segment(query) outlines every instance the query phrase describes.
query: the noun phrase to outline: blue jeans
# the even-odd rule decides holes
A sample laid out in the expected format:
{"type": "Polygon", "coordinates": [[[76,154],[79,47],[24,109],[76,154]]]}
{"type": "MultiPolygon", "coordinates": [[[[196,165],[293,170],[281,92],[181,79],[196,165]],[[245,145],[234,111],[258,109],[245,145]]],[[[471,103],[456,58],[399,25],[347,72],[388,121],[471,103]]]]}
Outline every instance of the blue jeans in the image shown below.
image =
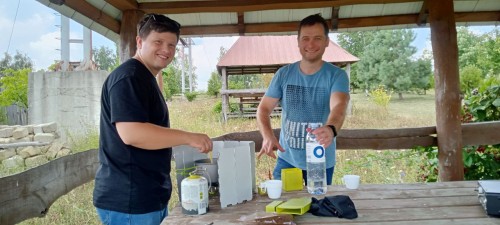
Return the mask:
{"type": "MultiPolygon", "coordinates": [[[[282,169],[291,168],[296,168],[296,167],[290,164],[281,158],[279,156],[277,159],[276,165],[273,172],[273,178],[276,179],[281,180],[281,171],[282,169]]],[[[331,185],[334,171],[334,167],[330,167],[332,168],[327,168],[326,171],[327,185],[331,185]]],[[[305,183],[307,186],[307,172],[306,170],[302,170],[302,175],[305,183]]]]}
{"type": "Polygon", "coordinates": [[[168,207],[165,207],[165,209],[149,213],[141,214],[130,214],[124,213],[108,210],[97,208],[97,212],[101,221],[105,225],[160,225],[163,220],[167,217],[168,213],[168,207]]]}

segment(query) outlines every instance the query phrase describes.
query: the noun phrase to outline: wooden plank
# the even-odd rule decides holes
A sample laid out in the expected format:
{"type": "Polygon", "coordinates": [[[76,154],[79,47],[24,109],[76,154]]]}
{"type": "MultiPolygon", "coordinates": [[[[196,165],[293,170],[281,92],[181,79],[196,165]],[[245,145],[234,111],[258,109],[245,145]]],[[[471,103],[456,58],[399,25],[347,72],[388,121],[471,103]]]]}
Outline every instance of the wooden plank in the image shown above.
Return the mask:
{"type": "Polygon", "coordinates": [[[365,139],[370,138],[385,138],[408,137],[428,136],[436,134],[436,127],[434,126],[432,127],[425,127],[407,128],[385,129],[343,129],[339,131],[339,136],[352,139],[361,138],[365,139]]]}
{"type": "Polygon", "coordinates": [[[463,145],[487,145],[500,144],[500,136],[497,131],[500,131],[500,121],[491,121],[489,122],[472,123],[462,124],[462,139],[463,145]]]}
{"type": "Polygon", "coordinates": [[[50,206],[61,196],[75,188],[94,179],[98,164],[97,150],[93,149],[56,159],[40,166],[11,176],[0,178],[0,224],[14,224],[29,218],[45,216],[50,206]]]}
{"type": "Polygon", "coordinates": [[[93,21],[100,24],[105,27],[109,29],[113,32],[118,34],[121,32],[120,27],[120,22],[116,20],[100,9],[96,8],[96,7],[86,1],[74,0],[65,0],[64,3],[68,7],[73,9],[93,21]]]}
{"type": "Polygon", "coordinates": [[[221,90],[221,94],[227,94],[235,97],[246,96],[263,96],[266,90],[264,89],[234,89],[228,90],[230,89],[224,89],[226,90],[221,90]]]}
{"type": "MultiPolygon", "coordinates": [[[[477,205],[478,206],[460,206],[438,207],[409,208],[393,209],[375,209],[377,210],[363,209],[357,210],[359,216],[352,222],[365,222],[383,224],[390,221],[398,222],[403,225],[407,221],[420,221],[420,224],[428,223],[432,223],[432,220],[452,219],[487,218],[486,214],[481,206],[477,205]]],[[[308,213],[302,216],[295,217],[295,222],[298,224],[326,224],[345,223],[346,219],[327,217],[318,217],[308,213]]]]}
{"type": "MultiPolygon", "coordinates": [[[[425,184],[392,184],[388,185],[380,184],[362,185],[359,190],[348,190],[340,186],[333,186],[328,195],[348,194],[356,205],[359,217],[354,220],[348,220],[330,217],[316,217],[309,213],[301,216],[295,216],[295,223],[300,224],[341,224],[345,223],[366,224],[406,224],[410,222],[414,224],[447,224],[451,222],[459,224],[479,224],[478,220],[486,224],[498,224],[498,219],[489,218],[477,199],[477,193],[473,190],[478,181],[462,181],[458,182],[452,182],[425,184]],[[395,192],[389,188],[400,187],[406,190],[400,190],[399,198],[386,198],[390,192],[395,192]],[[370,188],[377,191],[366,191],[362,188],[370,188]],[[441,196],[444,192],[448,196],[441,196]],[[415,198],[411,196],[421,196],[415,198]],[[373,192],[367,194],[364,192],[373,192]],[[434,190],[437,186],[438,190],[434,190]]],[[[180,207],[176,207],[162,224],[205,224],[213,222],[215,224],[250,224],[256,215],[264,216],[263,212],[266,205],[273,201],[265,196],[256,195],[252,201],[221,209],[215,197],[210,200],[210,210],[208,214],[201,216],[185,216],[180,211],[180,207]]],[[[312,196],[305,191],[297,192],[283,192],[281,200],[285,200],[290,198],[312,196]]]]}
{"type": "MultiPolygon", "coordinates": [[[[441,225],[451,225],[449,224],[458,225],[499,225],[498,219],[494,218],[454,218],[452,219],[439,219],[425,220],[403,221],[384,221],[382,225],[403,225],[401,224],[410,225],[420,225],[424,224],[441,225]]],[[[340,220],[333,221],[329,221],[325,222],[313,223],[314,224],[343,224],[350,223],[358,225],[368,225],[379,224],[381,223],[367,222],[359,222],[355,220],[354,221],[340,220]]],[[[300,224],[312,224],[306,222],[300,224]]]]}

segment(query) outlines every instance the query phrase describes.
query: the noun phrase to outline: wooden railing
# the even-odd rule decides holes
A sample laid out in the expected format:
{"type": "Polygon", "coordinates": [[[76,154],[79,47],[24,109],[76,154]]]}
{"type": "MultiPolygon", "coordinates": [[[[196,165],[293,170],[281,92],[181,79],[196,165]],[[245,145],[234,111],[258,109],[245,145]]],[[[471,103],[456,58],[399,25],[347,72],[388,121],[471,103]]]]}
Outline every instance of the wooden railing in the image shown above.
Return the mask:
{"type": "MultiPolygon", "coordinates": [[[[10,176],[0,178],[0,225],[14,224],[33,217],[43,217],[47,212],[50,206],[61,196],[81,185],[93,180],[98,166],[97,149],[87,151],[60,158],[35,168],[10,176]]],[[[436,127],[422,127],[418,128],[384,129],[342,129],[337,138],[337,149],[410,149],[417,146],[436,146],[436,127]]],[[[462,139],[463,145],[500,144],[500,121],[462,124],[462,139]]],[[[255,141],[257,151],[261,150],[262,139],[258,131],[232,133],[211,139],[217,141],[255,141]]],[[[274,129],[275,136],[279,136],[280,129],[274,129]]]]}

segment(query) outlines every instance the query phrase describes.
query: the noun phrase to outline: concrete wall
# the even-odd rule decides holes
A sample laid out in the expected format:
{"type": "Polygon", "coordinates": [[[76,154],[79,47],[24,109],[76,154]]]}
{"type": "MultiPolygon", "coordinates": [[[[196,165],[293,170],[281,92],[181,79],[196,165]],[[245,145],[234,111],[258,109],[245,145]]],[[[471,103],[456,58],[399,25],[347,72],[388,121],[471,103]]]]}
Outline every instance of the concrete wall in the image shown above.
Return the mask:
{"type": "Polygon", "coordinates": [[[28,93],[29,111],[28,109],[29,124],[39,124],[48,123],[54,121],[59,125],[59,134],[63,140],[67,140],[68,135],[76,136],[81,135],[86,133],[88,129],[95,129],[99,127],[101,88],[108,74],[108,71],[71,71],[69,72],[38,72],[29,74],[29,86],[28,93]]]}

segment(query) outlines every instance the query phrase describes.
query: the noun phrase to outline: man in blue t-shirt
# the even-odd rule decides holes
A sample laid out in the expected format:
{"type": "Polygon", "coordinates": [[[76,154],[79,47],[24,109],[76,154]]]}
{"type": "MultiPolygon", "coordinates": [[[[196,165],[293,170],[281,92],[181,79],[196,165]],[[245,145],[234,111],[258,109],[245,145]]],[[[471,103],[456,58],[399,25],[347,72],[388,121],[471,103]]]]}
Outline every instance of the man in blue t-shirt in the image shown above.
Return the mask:
{"type": "Polygon", "coordinates": [[[298,36],[298,46],[302,56],[302,60],[285,66],[277,71],[259,105],[257,113],[257,120],[260,132],[263,137],[263,144],[258,156],[265,154],[275,158],[274,150],[279,149],[278,158],[273,173],[274,179],[281,179],[281,169],[288,168],[302,168],[304,181],[306,178],[306,157],[305,148],[306,130],[308,123],[322,123],[321,127],[313,131],[317,139],[326,149],[326,162],[327,184],[331,186],[335,162],[335,137],[343,124],[349,99],[349,80],[344,70],[322,60],[324,52],[329,43],[327,22],[317,14],[304,18],[299,25],[298,36]],[[270,121],[270,115],[273,109],[279,102],[282,108],[281,130],[279,140],[274,136],[270,121]]]}
{"type": "Polygon", "coordinates": [[[168,109],[164,98],[156,82],[155,75],[172,62],[180,34],[180,24],[162,15],[154,14],[148,14],[137,25],[138,35],[136,39],[137,49],[136,54],[113,71],[108,77],[103,85],[101,97],[101,109],[99,155],[99,167],[96,174],[93,201],[102,223],[108,225],[158,225],[167,215],[167,205],[171,195],[172,187],[170,176],[172,147],[180,145],[189,145],[198,149],[201,153],[206,153],[212,149],[212,142],[208,136],[204,134],[183,131],[170,128],[168,109]]]}

